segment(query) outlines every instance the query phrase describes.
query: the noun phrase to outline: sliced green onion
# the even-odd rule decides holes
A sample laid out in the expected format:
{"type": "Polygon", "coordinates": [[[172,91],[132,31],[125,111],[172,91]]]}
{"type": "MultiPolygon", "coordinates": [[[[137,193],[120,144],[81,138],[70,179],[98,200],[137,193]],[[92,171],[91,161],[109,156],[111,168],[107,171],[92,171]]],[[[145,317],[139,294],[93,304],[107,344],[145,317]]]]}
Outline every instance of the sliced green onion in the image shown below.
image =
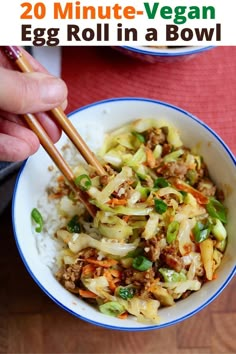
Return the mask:
{"type": "Polygon", "coordinates": [[[205,225],[200,222],[196,222],[196,223],[192,231],[193,231],[194,238],[197,243],[201,243],[203,241],[207,239],[210,233],[210,229],[209,227],[205,225]]]}
{"type": "Polygon", "coordinates": [[[168,187],[170,185],[168,181],[164,178],[162,177],[158,177],[154,182],[154,187],[157,188],[161,188],[168,187]]]}
{"type": "Polygon", "coordinates": [[[91,180],[89,176],[85,174],[83,174],[81,175],[77,177],[76,176],[75,183],[81,190],[86,191],[92,186],[92,184],[91,180]]]}
{"type": "Polygon", "coordinates": [[[78,233],[80,232],[80,228],[79,219],[78,215],[74,215],[70,221],[68,222],[67,226],[67,230],[71,233],[78,233]]]}
{"type": "Polygon", "coordinates": [[[131,133],[142,143],[145,143],[145,137],[141,134],[137,132],[134,131],[134,132],[131,133]]]}
{"type": "Polygon", "coordinates": [[[172,222],[168,225],[167,232],[166,240],[168,244],[172,243],[176,238],[179,230],[179,226],[180,226],[179,222],[175,221],[172,222]]]}
{"type": "Polygon", "coordinates": [[[118,295],[125,300],[133,298],[135,294],[135,288],[133,287],[128,286],[126,287],[120,287],[122,286],[118,287],[118,295]]]}
{"type": "Polygon", "coordinates": [[[156,212],[160,214],[163,214],[165,211],[166,213],[166,211],[168,207],[167,205],[163,200],[159,199],[154,199],[155,207],[156,212]]]}
{"type": "Polygon", "coordinates": [[[216,198],[211,197],[209,202],[206,206],[207,211],[210,216],[218,219],[224,223],[227,223],[227,220],[226,209],[222,203],[215,199],[216,198]]]}
{"type": "Polygon", "coordinates": [[[32,209],[31,213],[31,217],[33,220],[37,225],[35,229],[36,232],[39,233],[42,231],[43,225],[43,219],[41,214],[38,209],[34,208],[35,209],[32,209]]]}
{"type": "Polygon", "coordinates": [[[218,219],[212,219],[213,224],[212,229],[212,233],[216,239],[216,240],[221,241],[227,238],[227,232],[222,222],[218,219]]]}
{"type": "Polygon", "coordinates": [[[134,258],[133,261],[132,265],[134,269],[136,269],[140,271],[145,271],[152,267],[152,262],[145,257],[143,256],[138,256],[134,258]]]}
{"type": "Polygon", "coordinates": [[[114,301],[110,301],[110,302],[105,303],[99,306],[99,310],[104,314],[111,316],[116,317],[125,312],[125,308],[119,303],[114,301]]]}

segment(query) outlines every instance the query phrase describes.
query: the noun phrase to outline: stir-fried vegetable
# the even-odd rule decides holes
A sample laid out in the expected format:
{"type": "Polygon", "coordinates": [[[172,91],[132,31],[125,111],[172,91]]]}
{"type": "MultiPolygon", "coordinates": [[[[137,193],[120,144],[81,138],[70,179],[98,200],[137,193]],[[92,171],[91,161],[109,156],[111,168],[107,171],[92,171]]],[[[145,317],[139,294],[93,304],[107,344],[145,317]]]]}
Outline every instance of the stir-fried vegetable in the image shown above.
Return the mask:
{"type": "MultiPolygon", "coordinates": [[[[63,286],[76,295],[95,304],[102,313],[124,319],[130,314],[137,317],[137,321],[158,323],[159,319],[157,312],[160,306],[172,306],[177,299],[184,298],[194,291],[198,291],[205,282],[213,280],[220,265],[227,243],[227,233],[225,225],[227,221],[226,209],[217,198],[217,189],[209,177],[209,173],[202,157],[193,153],[184,145],[178,133],[174,127],[152,119],[136,121],[124,126],[108,135],[100,151],[100,158],[107,172],[107,176],[98,176],[92,167],[82,164],[75,167],[76,184],[87,193],[91,203],[97,207],[97,213],[94,220],[90,220],[86,212],[78,203],[76,196],[72,198],[64,179],[60,179],[57,193],[59,214],[67,221],[55,234],[65,245],[59,257],[61,267],[56,276],[63,286]]],[[[42,221],[36,212],[36,221],[41,229],[42,221]]]]}
{"type": "Polygon", "coordinates": [[[140,141],[138,142],[145,143],[145,137],[141,134],[137,132],[136,133],[135,131],[131,133],[140,141]]]}
{"type": "Polygon", "coordinates": [[[194,227],[193,230],[194,237],[196,242],[199,243],[207,239],[209,235],[210,231],[210,229],[209,227],[205,225],[200,222],[197,222],[194,227]]]}
{"type": "Polygon", "coordinates": [[[176,240],[179,229],[180,224],[179,223],[178,221],[174,221],[172,222],[168,225],[166,239],[167,243],[170,244],[174,241],[176,240]]]}
{"type": "Polygon", "coordinates": [[[115,317],[117,317],[121,314],[125,312],[125,308],[119,303],[114,301],[110,301],[110,302],[105,303],[99,306],[99,310],[104,314],[115,317]]]}
{"type": "Polygon", "coordinates": [[[169,186],[170,184],[166,179],[162,177],[158,177],[154,182],[154,187],[159,188],[163,188],[169,186]]]}
{"type": "Polygon", "coordinates": [[[78,215],[76,215],[68,222],[67,226],[67,230],[71,233],[79,233],[81,228],[80,227],[79,219],[78,215]]]}
{"type": "Polygon", "coordinates": [[[186,279],[186,278],[185,274],[181,272],[179,273],[171,269],[163,268],[159,268],[159,271],[163,277],[165,282],[175,282],[185,281],[186,279]]]}
{"type": "Polygon", "coordinates": [[[157,213],[162,214],[165,212],[166,212],[166,211],[168,207],[167,205],[163,200],[155,198],[154,201],[155,205],[155,209],[157,213]]]}
{"type": "Polygon", "coordinates": [[[39,233],[42,231],[43,225],[44,224],[42,215],[41,214],[37,208],[34,208],[31,212],[31,217],[35,224],[37,225],[35,229],[36,232],[39,233]]]}
{"type": "Polygon", "coordinates": [[[92,184],[91,180],[89,176],[85,174],[81,175],[77,177],[76,176],[75,183],[81,190],[86,191],[92,186],[92,184]]]}
{"type": "Polygon", "coordinates": [[[150,268],[151,268],[152,264],[152,262],[145,257],[143,256],[138,256],[134,258],[133,261],[132,265],[133,267],[134,268],[140,271],[145,271],[150,268]]]}
{"type": "Polygon", "coordinates": [[[227,235],[226,229],[225,228],[222,222],[218,219],[213,219],[212,233],[218,241],[222,241],[226,239],[227,235]]]}
{"type": "Polygon", "coordinates": [[[210,198],[209,202],[206,206],[207,211],[209,214],[211,216],[218,219],[224,223],[228,222],[227,221],[226,213],[226,209],[221,202],[217,200],[214,198],[210,198]]]}
{"type": "Polygon", "coordinates": [[[135,288],[131,286],[128,286],[124,287],[119,287],[117,293],[118,291],[118,295],[125,300],[133,298],[135,294],[135,288]]]}

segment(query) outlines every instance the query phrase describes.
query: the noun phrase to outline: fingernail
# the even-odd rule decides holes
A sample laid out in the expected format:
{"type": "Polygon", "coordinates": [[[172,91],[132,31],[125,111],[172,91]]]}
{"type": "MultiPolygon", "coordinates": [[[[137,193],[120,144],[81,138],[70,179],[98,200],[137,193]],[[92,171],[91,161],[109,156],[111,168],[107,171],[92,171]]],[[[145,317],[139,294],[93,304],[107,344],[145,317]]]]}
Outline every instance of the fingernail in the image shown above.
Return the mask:
{"type": "Polygon", "coordinates": [[[59,103],[63,102],[66,96],[66,86],[64,82],[60,79],[56,78],[48,78],[43,80],[40,86],[40,92],[41,100],[45,103],[50,104],[59,103]]]}

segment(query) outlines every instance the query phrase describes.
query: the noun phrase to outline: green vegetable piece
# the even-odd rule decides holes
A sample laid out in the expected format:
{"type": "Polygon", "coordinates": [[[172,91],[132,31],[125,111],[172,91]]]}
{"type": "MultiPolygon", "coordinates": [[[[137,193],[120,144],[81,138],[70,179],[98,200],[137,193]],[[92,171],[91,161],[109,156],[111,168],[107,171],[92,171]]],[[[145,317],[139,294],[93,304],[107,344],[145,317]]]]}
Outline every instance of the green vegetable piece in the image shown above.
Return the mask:
{"type": "Polygon", "coordinates": [[[196,222],[196,223],[192,231],[193,231],[194,238],[197,243],[200,243],[208,238],[209,235],[211,230],[208,226],[209,225],[205,225],[200,222],[196,222]]]}
{"type": "Polygon", "coordinates": [[[179,273],[171,269],[165,268],[159,268],[159,271],[163,277],[165,282],[169,282],[167,283],[174,282],[178,282],[185,281],[187,280],[186,275],[182,272],[179,273]]]}
{"type": "Polygon", "coordinates": [[[75,192],[71,190],[68,195],[68,199],[72,201],[75,201],[76,200],[76,196],[75,192]]]}
{"type": "Polygon", "coordinates": [[[190,185],[193,186],[197,181],[198,175],[196,171],[194,170],[188,170],[186,176],[190,185]]]}
{"type": "Polygon", "coordinates": [[[121,314],[125,312],[125,308],[119,303],[114,301],[110,301],[110,302],[105,303],[99,306],[99,310],[104,314],[115,317],[117,317],[121,314]]]}
{"type": "Polygon", "coordinates": [[[212,229],[212,233],[216,239],[216,240],[221,241],[227,238],[227,234],[226,230],[222,222],[218,219],[214,219],[212,220],[213,224],[212,229]]]}
{"type": "Polygon", "coordinates": [[[156,212],[160,214],[163,214],[165,211],[166,213],[166,211],[168,207],[167,205],[163,200],[159,199],[154,199],[154,203],[156,212]]]}
{"type": "Polygon", "coordinates": [[[39,233],[42,231],[43,225],[43,219],[41,214],[38,209],[34,208],[35,209],[32,209],[31,213],[31,217],[32,219],[37,225],[35,229],[36,232],[39,233]]]}
{"type": "Polygon", "coordinates": [[[161,188],[168,187],[170,184],[166,179],[162,177],[158,177],[154,182],[154,187],[157,188],[161,188]]]}
{"type": "Polygon", "coordinates": [[[152,267],[152,262],[145,257],[143,256],[138,256],[134,258],[132,264],[133,268],[140,271],[145,271],[152,267]]]}
{"type": "Polygon", "coordinates": [[[78,215],[74,215],[70,221],[68,222],[67,226],[67,230],[71,233],[78,233],[80,232],[80,228],[79,219],[78,215]]]}
{"type": "Polygon", "coordinates": [[[134,258],[142,254],[143,253],[143,249],[140,247],[138,247],[133,251],[128,252],[128,254],[123,258],[134,258]]]}
{"type": "Polygon", "coordinates": [[[145,137],[141,134],[137,132],[134,131],[134,132],[131,133],[142,143],[145,143],[145,137]]]}
{"type": "Polygon", "coordinates": [[[147,175],[137,172],[136,173],[138,177],[141,181],[146,181],[147,179],[147,175]]]}
{"type": "Polygon", "coordinates": [[[188,193],[184,191],[179,191],[185,199],[186,196],[187,198],[188,193]]]}
{"type": "Polygon", "coordinates": [[[227,220],[226,209],[222,203],[215,199],[216,198],[211,197],[208,204],[206,206],[207,211],[211,217],[213,217],[218,219],[224,223],[227,223],[227,220]]]}
{"type": "Polygon", "coordinates": [[[85,174],[83,174],[81,175],[77,177],[76,176],[75,183],[81,190],[86,191],[92,186],[92,184],[91,180],[89,176],[85,174]]]}
{"type": "Polygon", "coordinates": [[[137,191],[140,193],[142,199],[146,199],[147,197],[150,193],[150,188],[148,187],[143,187],[140,182],[139,180],[135,189],[137,191]]]}
{"type": "Polygon", "coordinates": [[[135,294],[135,288],[133,287],[128,286],[126,287],[119,287],[118,290],[118,295],[125,300],[133,298],[135,294]]]}
{"type": "Polygon", "coordinates": [[[176,150],[164,156],[164,162],[169,162],[176,161],[180,156],[184,154],[184,150],[180,149],[178,150],[176,150]]]}
{"type": "Polygon", "coordinates": [[[167,232],[166,240],[168,244],[172,243],[176,238],[179,230],[179,226],[180,226],[179,222],[175,221],[172,222],[168,225],[167,232]]]}

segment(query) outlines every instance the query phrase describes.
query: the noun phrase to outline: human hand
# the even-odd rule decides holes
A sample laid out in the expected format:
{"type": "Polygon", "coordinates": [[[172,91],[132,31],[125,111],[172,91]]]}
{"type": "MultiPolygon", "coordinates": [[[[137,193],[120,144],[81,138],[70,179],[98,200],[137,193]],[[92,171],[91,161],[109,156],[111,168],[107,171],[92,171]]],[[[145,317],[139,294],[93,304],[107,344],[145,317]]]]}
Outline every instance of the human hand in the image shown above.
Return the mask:
{"type": "Polygon", "coordinates": [[[55,143],[61,135],[61,130],[51,118],[45,113],[38,112],[46,112],[60,105],[65,109],[67,104],[67,87],[63,81],[48,74],[46,70],[32,57],[25,51],[21,47],[21,50],[27,58],[33,68],[34,73],[22,73],[12,70],[13,66],[8,61],[0,50],[0,161],[21,161],[38,150],[40,143],[37,137],[26,125],[19,115],[27,113],[37,113],[37,117],[41,124],[55,143]]]}

